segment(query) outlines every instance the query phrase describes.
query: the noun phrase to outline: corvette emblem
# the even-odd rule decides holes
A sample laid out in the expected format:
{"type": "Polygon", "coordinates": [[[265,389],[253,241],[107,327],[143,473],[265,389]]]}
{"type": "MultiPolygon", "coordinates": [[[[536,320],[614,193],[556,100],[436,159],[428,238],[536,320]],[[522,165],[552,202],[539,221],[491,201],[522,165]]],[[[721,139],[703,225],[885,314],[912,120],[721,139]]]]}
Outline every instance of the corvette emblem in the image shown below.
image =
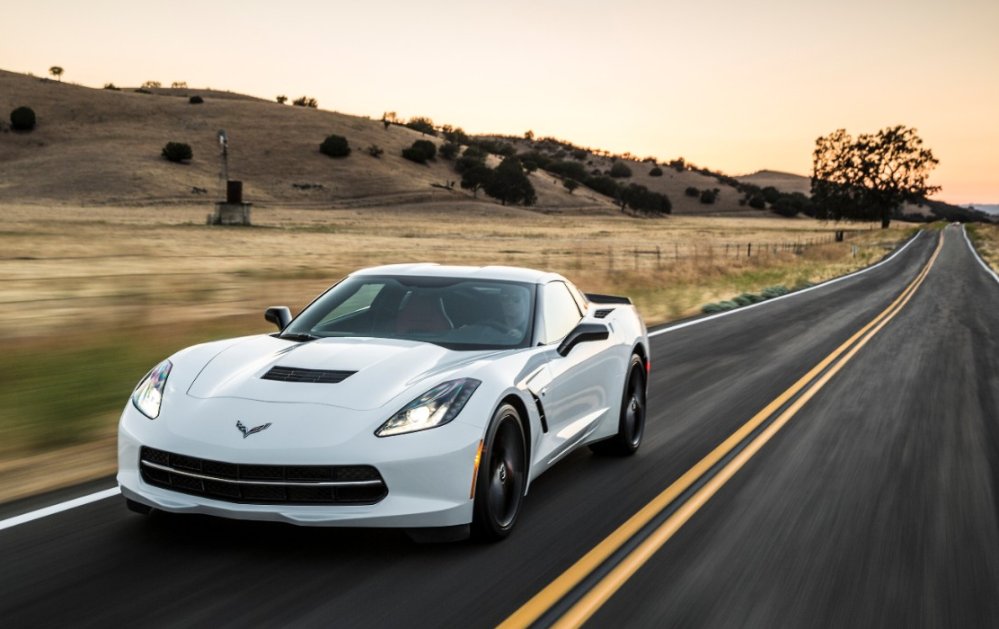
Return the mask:
{"type": "Polygon", "coordinates": [[[262,431],[266,429],[272,425],[271,423],[267,423],[248,429],[241,421],[237,421],[236,426],[238,430],[242,433],[244,439],[251,435],[262,431]]]}

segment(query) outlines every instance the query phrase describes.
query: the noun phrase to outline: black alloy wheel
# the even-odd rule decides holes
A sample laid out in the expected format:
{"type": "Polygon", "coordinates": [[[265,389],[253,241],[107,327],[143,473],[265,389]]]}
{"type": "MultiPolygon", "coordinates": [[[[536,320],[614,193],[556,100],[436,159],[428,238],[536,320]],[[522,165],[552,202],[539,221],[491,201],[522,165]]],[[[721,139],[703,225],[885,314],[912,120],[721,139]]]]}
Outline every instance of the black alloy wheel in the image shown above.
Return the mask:
{"type": "Polygon", "coordinates": [[[479,466],[476,484],[472,530],[475,537],[487,541],[497,541],[509,535],[517,521],[523,498],[527,472],[526,439],[519,414],[513,406],[505,404],[497,409],[487,433],[479,466]]]}
{"type": "Polygon", "coordinates": [[[622,399],[622,405],[620,411],[618,432],[611,438],[590,445],[591,450],[597,454],[617,456],[629,456],[637,452],[644,434],[646,414],[646,373],[644,363],[638,355],[632,355],[622,399]]]}

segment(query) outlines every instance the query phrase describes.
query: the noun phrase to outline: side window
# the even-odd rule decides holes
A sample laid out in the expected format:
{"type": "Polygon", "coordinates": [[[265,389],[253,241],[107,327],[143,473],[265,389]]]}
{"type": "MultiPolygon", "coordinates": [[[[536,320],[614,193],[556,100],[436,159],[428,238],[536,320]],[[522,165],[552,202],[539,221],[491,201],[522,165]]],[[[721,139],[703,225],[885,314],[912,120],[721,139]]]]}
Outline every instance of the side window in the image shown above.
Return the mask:
{"type": "Polygon", "coordinates": [[[573,297],[564,283],[557,281],[544,286],[542,295],[543,329],[543,342],[547,344],[559,341],[567,335],[576,325],[582,317],[573,297]]]}

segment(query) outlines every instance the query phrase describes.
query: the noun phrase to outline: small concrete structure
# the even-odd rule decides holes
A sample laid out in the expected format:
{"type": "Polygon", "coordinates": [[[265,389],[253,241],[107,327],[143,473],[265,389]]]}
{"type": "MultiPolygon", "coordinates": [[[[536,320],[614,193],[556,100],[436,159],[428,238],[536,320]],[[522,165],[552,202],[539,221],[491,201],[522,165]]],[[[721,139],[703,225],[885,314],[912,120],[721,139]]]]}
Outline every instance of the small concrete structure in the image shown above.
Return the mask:
{"type": "Polygon", "coordinates": [[[242,182],[229,180],[227,184],[227,199],[223,202],[216,202],[215,211],[207,216],[207,225],[251,225],[251,203],[244,203],[242,199],[242,182]]]}

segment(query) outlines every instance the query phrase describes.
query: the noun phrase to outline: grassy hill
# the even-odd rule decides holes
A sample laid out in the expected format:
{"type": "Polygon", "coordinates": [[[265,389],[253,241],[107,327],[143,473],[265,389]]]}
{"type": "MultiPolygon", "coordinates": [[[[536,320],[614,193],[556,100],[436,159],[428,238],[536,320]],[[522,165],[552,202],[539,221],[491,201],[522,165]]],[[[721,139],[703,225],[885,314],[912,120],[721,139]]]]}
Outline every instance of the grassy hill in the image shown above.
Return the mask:
{"type": "MultiPolygon", "coordinates": [[[[0,135],[0,202],[135,205],[202,202],[223,195],[216,131],[226,129],[230,140],[229,177],[244,181],[244,198],[255,203],[299,207],[347,207],[432,202],[475,203],[468,192],[431,187],[460,179],[443,158],[424,166],[401,158],[401,150],[420,138],[443,142],[399,125],[386,128],[377,120],[329,111],[283,105],[229,92],[189,89],[153,89],[149,95],[126,88],[119,91],[89,88],[0,71],[0,109],[4,130],[0,135]],[[9,111],[25,104],[37,113],[38,126],[30,133],[11,133],[6,122],[9,111]],[[319,143],[329,134],[344,135],[353,150],[347,158],[333,159],[318,152],[319,143]],[[170,141],[189,143],[195,155],[189,164],[170,164],[159,155],[163,145],[170,141]],[[369,156],[365,148],[375,144],[385,151],[379,159],[369,156]],[[203,104],[189,104],[188,96],[198,94],[205,99],[203,104]],[[195,193],[194,188],[207,189],[207,194],[195,193]]],[[[591,191],[579,190],[572,196],[549,177],[537,174],[531,177],[538,194],[538,209],[615,211],[612,201],[591,191]]]]}

